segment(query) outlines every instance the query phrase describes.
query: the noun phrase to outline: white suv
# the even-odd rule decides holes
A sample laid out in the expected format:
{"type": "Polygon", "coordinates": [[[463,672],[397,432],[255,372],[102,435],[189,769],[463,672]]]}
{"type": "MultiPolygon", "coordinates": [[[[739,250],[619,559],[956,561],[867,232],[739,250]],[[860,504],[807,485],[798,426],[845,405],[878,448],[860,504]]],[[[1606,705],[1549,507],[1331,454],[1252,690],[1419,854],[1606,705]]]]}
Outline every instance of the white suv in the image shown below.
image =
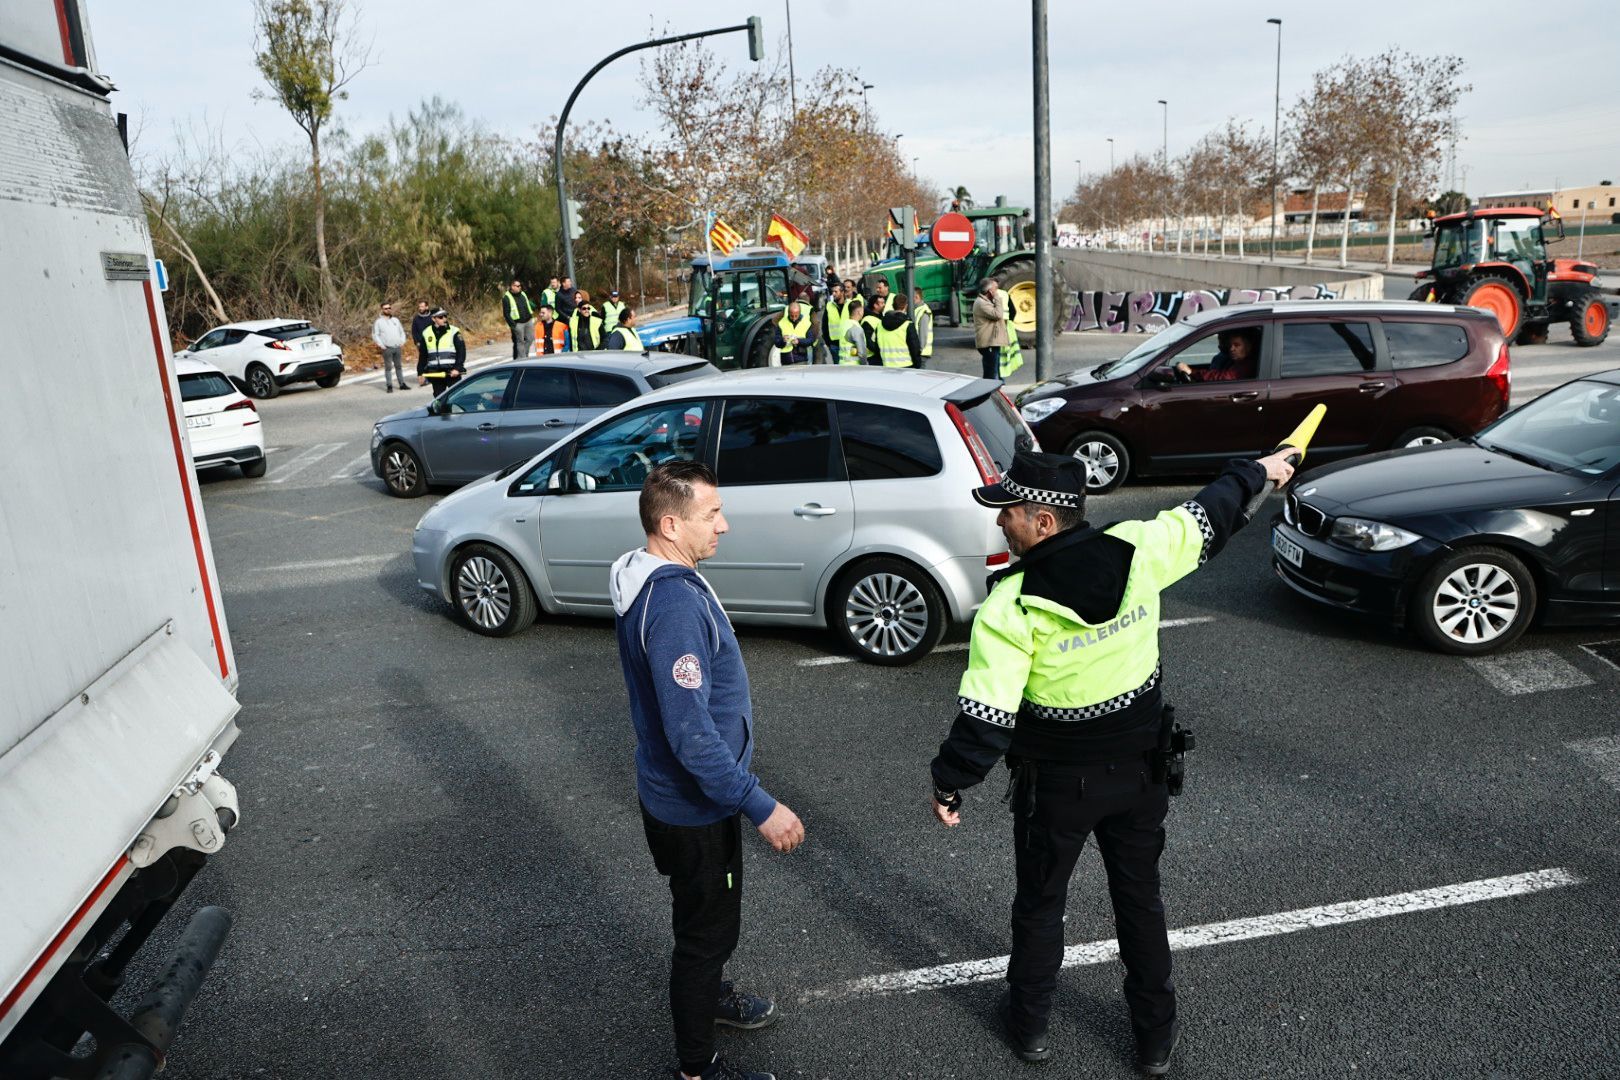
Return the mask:
{"type": "Polygon", "coordinates": [[[177,358],[176,365],[179,387],[193,464],[198,470],[237,464],[247,478],[264,476],[266,469],[263,431],[259,415],[252,401],[239,392],[226,375],[218,369],[193,359],[177,358]]]}
{"type": "Polygon", "coordinates": [[[324,389],[336,386],[344,369],[341,349],[328,334],[318,330],[305,320],[271,319],[228,324],[209,330],[176,356],[180,358],[202,359],[223,371],[240,388],[254,398],[272,398],[287,384],[312,381],[324,389]]]}

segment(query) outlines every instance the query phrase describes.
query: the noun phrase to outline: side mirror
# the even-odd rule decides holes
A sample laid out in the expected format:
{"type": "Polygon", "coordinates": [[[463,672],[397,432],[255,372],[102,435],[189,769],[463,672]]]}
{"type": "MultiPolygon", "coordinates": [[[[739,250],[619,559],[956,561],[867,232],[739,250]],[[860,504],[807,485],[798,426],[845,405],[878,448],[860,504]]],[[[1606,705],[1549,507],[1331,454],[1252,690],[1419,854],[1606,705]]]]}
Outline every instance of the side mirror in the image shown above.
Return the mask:
{"type": "Polygon", "coordinates": [[[583,471],[575,470],[570,473],[570,490],[580,492],[590,492],[596,490],[597,486],[596,478],[592,475],[583,471]]]}
{"type": "Polygon", "coordinates": [[[443,397],[435,397],[428,403],[427,408],[429,415],[440,416],[447,414],[448,407],[443,397]]]}
{"type": "Polygon", "coordinates": [[[1548,221],[1544,221],[1543,226],[1543,240],[1547,243],[1556,242],[1565,239],[1565,235],[1562,218],[1555,218],[1548,221]],[[1551,236],[1547,235],[1548,231],[1547,226],[1552,225],[1556,231],[1556,235],[1551,236]]]}

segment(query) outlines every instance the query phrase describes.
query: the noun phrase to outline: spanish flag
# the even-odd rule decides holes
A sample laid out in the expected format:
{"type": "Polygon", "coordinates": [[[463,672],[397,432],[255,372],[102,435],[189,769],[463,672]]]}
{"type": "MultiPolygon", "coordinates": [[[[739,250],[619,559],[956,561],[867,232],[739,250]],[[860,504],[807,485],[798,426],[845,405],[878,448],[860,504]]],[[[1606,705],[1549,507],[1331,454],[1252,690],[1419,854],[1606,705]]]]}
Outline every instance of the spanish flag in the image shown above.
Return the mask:
{"type": "Polygon", "coordinates": [[[896,217],[891,210],[887,215],[887,219],[886,232],[889,237],[899,239],[901,227],[901,223],[896,217]]]}
{"type": "Polygon", "coordinates": [[[808,236],[785,218],[777,214],[773,214],[767,232],[767,240],[775,243],[791,258],[796,258],[808,243],[808,236]]]}
{"type": "Polygon", "coordinates": [[[729,255],[743,240],[743,236],[717,217],[709,231],[709,238],[714,247],[718,249],[722,255],[729,255]]]}

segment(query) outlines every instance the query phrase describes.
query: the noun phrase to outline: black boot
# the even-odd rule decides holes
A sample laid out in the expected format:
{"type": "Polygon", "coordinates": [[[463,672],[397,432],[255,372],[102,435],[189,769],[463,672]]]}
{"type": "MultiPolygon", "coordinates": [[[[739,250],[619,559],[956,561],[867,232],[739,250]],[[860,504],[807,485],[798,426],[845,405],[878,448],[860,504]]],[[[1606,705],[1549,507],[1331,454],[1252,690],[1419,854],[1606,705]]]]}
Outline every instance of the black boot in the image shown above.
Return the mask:
{"type": "Polygon", "coordinates": [[[1016,1030],[1012,1018],[1010,993],[1004,993],[997,1006],[996,1012],[1006,1040],[1016,1055],[1026,1062],[1038,1063],[1046,1061],[1052,1056],[1052,1052],[1046,1042],[1045,1032],[1035,1036],[1026,1035],[1016,1030]]]}

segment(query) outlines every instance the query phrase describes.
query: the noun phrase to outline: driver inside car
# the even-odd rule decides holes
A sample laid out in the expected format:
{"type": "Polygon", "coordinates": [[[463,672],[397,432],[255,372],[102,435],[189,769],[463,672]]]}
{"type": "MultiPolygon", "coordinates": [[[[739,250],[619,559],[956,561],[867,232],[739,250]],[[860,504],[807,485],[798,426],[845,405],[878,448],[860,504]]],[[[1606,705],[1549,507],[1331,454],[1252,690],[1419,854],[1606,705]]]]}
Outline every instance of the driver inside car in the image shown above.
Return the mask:
{"type": "Polygon", "coordinates": [[[1254,379],[1257,375],[1257,332],[1250,329],[1222,331],[1218,336],[1219,351],[1209,365],[1194,369],[1183,362],[1175,365],[1178,380],[1184,382],[1204,382],[1254,379]]]}

